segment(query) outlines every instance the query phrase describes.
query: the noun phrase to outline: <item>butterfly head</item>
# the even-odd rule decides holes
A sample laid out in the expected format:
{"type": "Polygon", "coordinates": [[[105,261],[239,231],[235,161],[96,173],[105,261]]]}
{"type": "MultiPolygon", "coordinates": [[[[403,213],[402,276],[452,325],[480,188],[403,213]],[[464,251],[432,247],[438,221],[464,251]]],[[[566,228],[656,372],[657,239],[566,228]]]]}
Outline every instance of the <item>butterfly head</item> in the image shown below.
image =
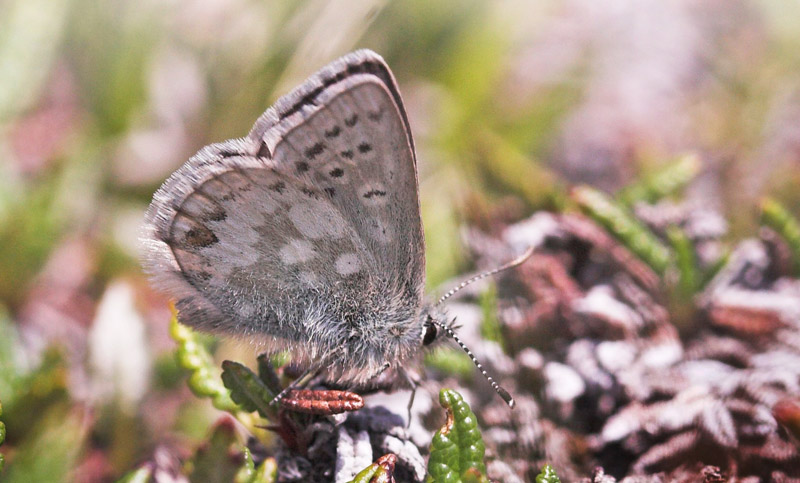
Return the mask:
{"type": "Polygon", "coordinates": [[[423,321],[422,337],[421,344],[424,347],[432,347],[442,340],[442,337],[446,335],[444,327],[448,326],[447,317],[443,309],[438,306],[433,306],[423,311],[422,317],[423,321]]]}
{"type": "Polygon", "coordinates": [[[531,246],[525,253],[510,262],[495,269],[484,272],[468,279],[444,294],[433,306],[423,312],[424,319],[422,334],[422,346],[430,346],[439,340],[443,335],[455,341],[468,356],[497,393],[512,409],[516,405],[511,395],[496,382],[487,372],[472,352],[456,334],[454,324],[454,320],[449,324],[445,322],[446,318],[441,305],[449,298],[467,286],[486,277],[490,276],[517,266],[521,264],[533,255],[534,250],[531,246]]]}

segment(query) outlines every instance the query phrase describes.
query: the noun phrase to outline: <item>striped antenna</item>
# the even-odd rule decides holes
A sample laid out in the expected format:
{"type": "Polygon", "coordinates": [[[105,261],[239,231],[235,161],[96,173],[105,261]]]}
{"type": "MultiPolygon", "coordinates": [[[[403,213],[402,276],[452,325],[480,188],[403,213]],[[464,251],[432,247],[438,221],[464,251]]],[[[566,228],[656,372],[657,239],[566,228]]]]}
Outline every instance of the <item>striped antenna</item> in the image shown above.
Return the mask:
{"type": "Polygon", "coordinates": [[[510,408],[514,408],[516,404],[512,396],[493,379],[486,371],[471,351],[460,339],[455,333],[452,328],[440,322],[431,320],[432,323],[441,329],[460,346],[466,353],[478,369],[487,380],[499,396],[507,403],[510,408]]]}
{"type": "Polygon", "coordinates": [[[534,252],[534,247],[530,246],[522,255],[500,267],[476,275],[466,280],[443,295],[440,298],[435,305],[439,305],[465,287],[482,279],[514,267],[518,266],[527,260],[534,252]]]}

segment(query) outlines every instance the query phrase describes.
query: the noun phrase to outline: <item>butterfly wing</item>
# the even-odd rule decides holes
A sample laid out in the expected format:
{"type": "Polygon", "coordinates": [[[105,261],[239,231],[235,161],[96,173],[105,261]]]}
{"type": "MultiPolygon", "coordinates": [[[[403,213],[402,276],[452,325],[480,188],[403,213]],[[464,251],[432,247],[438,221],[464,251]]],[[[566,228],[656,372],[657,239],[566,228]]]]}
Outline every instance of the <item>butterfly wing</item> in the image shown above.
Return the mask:
{"type": "Polygon", "coordinates": [[[148,249],[144,264],[157,284],[176,298],[183,322],[210,331],[257,337],[273,349],[291,349],[303,359],[337,365],[347,379],[379,367],[387,357],[402,358],[420,338],[421,324],[417,324],[424,287],[424,243],[419,209],[416,164],[408,123],[394,79],[379,55],[361,50],[328,65],[262,115],[247,137],[206,147],[172,175],[157,192],[146,216],[145,240],[148,249]]]}

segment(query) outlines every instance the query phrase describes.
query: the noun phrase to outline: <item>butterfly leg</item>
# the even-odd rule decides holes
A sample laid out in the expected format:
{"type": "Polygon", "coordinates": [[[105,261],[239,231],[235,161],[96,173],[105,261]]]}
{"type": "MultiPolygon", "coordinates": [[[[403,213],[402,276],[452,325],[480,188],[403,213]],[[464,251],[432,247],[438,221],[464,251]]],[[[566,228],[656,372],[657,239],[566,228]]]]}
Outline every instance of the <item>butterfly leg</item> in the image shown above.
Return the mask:
{"type": "Polygon", "coordinates": [[[411,388],[411,393],[407,407],[408,412],[408,416],[407,427],[410,427],[411,419],[411,412],[417,389],[420,384],[418,380],[414,378],[402,367],[400,367],[400,372],[409,384],[411,388]]]}
{"type": "Polygon", "coordinates": [[[386,371],[390,367],[390,363],[386,362],[379,371],[371,377],[370,376],[370,380],[378,377],[386,371]]]}
{"type": "Polygon", "coordinates": [[[289,391],[303,387],[308,384],[311,380],[319,374],[320,370],[319,368],[312,368],[308,369],[273,398],[270,404],[276,404],[284,398],[289,391]]]}

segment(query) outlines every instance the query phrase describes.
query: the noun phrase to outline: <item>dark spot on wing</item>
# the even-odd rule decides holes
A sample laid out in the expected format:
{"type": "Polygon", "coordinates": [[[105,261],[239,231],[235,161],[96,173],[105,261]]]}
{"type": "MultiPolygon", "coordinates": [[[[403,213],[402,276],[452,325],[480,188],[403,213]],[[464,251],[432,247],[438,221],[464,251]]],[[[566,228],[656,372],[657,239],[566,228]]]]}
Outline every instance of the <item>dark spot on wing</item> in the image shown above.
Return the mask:
{"type": "Polygon", "coordinates": [[[317,199],[319,198],[319,194],[315,191],[309,188],[305,187],[301,189],[301,192],[307,196],[313,198],[313,199],[317,199]]]}
{"type": "Polygon", "coordinates": [[[308,159],[312,160],[318,155],[322,153],[325,148],[325,144],[318,142],[313,145],[305,150],[304,154],[308,159]]]}
{"type": "Polygon", "coordinates": [[[330,176],[336,178],[342,177],[344,173],[342,169],[337,167],[337,168],[332,169],[329,173],[330,176]]]}
{"type": "Polygon", "coordinates": [[[237,199],[235,193],[231,192],[227,192],[219,198],[222,201],[229,201],[237,199]]]}
{"type": "Polygon", "coordinates": [[[386,191],[379,190],[375,189],[374,189],[364,193],[363,197],[367,199],[370,199],[376,196],[379,197],[385,197],[386,195],[386,191]]]}
{"type": "Polygon", "coordinates": [[[260,157],[267,158],[271,158],[271,154],[266,144],[267,143],[262,142],[257,152],[257,156],[260,157]]]}
{"type": "Polygon", "coordinates": [[[219,152],[220,156],[224,158],[236,156],[240,156],[242,154],[241,153],[230,150],[223,150],[219,152]]]}
{"type": "Polygon", "coordinates": [[[204,248],[214,244],[219,241],[215,234],[209,229],[203,226],[196,226],[186,232],[184,240],[187,245],[192,248],[204,248]]]}
{"type": "Polygon", "coordinates": [[[324,188],[325,193],[331,198],[335,195],[335,189],[332,187],[326,187],[328,188],[324,188]]]}
{"type": "Polygon", "coordinates": [[[304,162],[305,161],[301,161],[296,163],[296,168],[298,173],[304,173],[308,171],[309,167],[308,163],[304,162]]]}
{"type": "Polygon", "coordinates": [[[351,150],[347,150],[340,152],[340,154],[343,157],[347,159],[352,159],[354,156],[354,152],[351,150]]]}
{"type": "Polygon", "coordinates": [[[384,109],[382,106],[378,111],[368,112],[368,118],[373,121],[379,121],[382,117],[384,113],[384,109]]]}
{"type": "Polygon", "coordinates": [[[358,115],[354,113],[353,115],[348,118],[345,118],[345,124],[349,127],[353,127],[358,121],[358,115]]]}
{"type": "Polygon", "coordinates": [[[205,218],[208,221],[214,221],[216,222],[225,220],[227,218],[227,214],[223,208],[219,207],[215,207],[213,211],[206,213],[205,218]]]}
{"type": "Polygon", "coordinates": [[[360,153],[364,154],[369,152],[372,150],[372,146],[365,142],[363,142],[358,145],[358,149],[360,153]]]}
{"type": "Polygon", "coordinates": [[[279,182],[273,183],[274,184],[268,186],[269,189],[277,192],[280,194],[282,194],[286,187],[286,186],[285,182],[281,181],[277,181],[279,182]]]}
{"type": "Polygon", "coordinates": [[[340,134],[341,130],[339,126],[335,126],[330,129],[325,131],[325,137],[328,138],[334,138],[338,136],[340,134]]]}

